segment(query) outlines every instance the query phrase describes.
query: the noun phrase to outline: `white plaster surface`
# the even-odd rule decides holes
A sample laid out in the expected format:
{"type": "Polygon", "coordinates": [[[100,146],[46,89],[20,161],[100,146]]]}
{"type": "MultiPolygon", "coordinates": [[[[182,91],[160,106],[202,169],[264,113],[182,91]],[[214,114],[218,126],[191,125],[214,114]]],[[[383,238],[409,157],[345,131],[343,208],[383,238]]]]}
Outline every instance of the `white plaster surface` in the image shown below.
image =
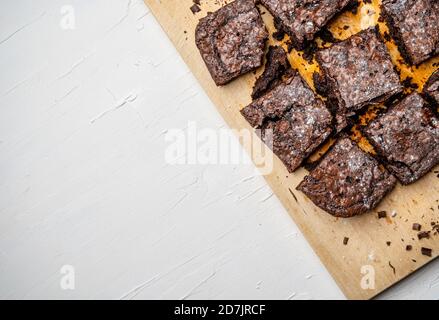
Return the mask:
{"type": "MultiPolygon", "coordinates": [[[[187,127],[189,121],[195,121],[200,128],[224,128],[225,124],[149,11],[141,0],[14,0],[0,3],[0,298],[117,299],[344,299],[343,295],[262,177],[256,175],[252,165],[168,165],[163,158],[167,144],[163,139],[168,129],[187,127]],[[60,269],[65,265],[72,265],[75,271],[75,290],[62,290],[60,269]],[[76,27],[73,31],[61,29],[62,7],[70,4],[75,11],[76,27]]],[[[439,298],[438,260],[384,294],[381,298],[439,298]]]]}

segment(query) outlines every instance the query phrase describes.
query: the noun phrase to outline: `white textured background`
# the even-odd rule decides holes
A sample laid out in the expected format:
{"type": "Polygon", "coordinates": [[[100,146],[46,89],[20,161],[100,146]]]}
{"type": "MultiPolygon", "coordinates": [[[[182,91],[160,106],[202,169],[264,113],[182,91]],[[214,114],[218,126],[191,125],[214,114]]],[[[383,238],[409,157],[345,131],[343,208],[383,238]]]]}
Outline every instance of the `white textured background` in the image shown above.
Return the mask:
{"type": "MultiPolygon", "coordinates": [[[[191,119],[202,128],[224,128],[225,124],[142,1],[106,0],[16,0],[0,2],[0,298],[137,298],[185,298],[344,299],[343,295],[263,179],[255,175],[253,167],[248,165],[210,166],[169,166],[164,161],[166,129],[185,128],[191,119]],[[64,30],[60,27],[61,7],[71,4],[75,10],[76,30],[64,30]],[[67,264],[75,267],[76,290],[62,290],[60,268],[67,264]]],[[[439,298],[438,260],[384,294],[381,298],[439,298]]]]}

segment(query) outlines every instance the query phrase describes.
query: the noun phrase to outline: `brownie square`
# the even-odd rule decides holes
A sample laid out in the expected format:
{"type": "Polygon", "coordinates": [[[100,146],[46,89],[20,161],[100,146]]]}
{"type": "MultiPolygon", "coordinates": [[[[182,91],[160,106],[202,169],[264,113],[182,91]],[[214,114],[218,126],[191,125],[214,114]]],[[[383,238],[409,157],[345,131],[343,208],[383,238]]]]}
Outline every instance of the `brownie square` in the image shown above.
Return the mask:
{"type": "Polygon", "coordinates": [[[332,116],[323,101],[319,99],[297,72],[292,70],[284,81],[266,94],[254,101],[240,112],[252,126],[260,129],[261,138],[273,151],[285,165],[290,173],[295,171],[301,164],[330,134],[332,130],[332,116]]]}
{"type": "Polygon", "coordinates": [[[423,91],[423,93],[430,103],[434,106],[439,106],[439,70],[436,70],[431,76],[424,86],[423,91]]]}
{"type": "Polygon", "coordinates": [[[304,49],[306,42],[312,40],[317,32],[328,23],[331,18],[341,11],[352,1],[350,0],[265,0],[259,1],[267,8],[274,17],[276,27],[290,36],[293,46],[300,50],[304,49]]]}
{"type": "Polygon", "coordinates": [[[255,5],[254,0],[236,0],[229,4],[201,19],[196,28],[196,32],[195,37],[197,46],[213,79],[218,86],[226,84],[239,76],[255,69],[262,65],[266,40],[268,37],[268,33],[258,10],[255,5]]]}
{"type": "Polygon", "coordinates": [[[345,40],[335,44],[328,48],[319,50],[316,55],[317,60],[320,65],[320,74],[314,74],[314,79],[317,90],[323,95],[327,95],[331,108],[336,116],[336,128],[338,132],[348,125],[349,118],[355,114],[364,107],[371,104],[381,103],[402,90],[398,75],[395,70],[388,52],[378,33],[376,28],[369,28],[345,40]]]}
{"type": "Polygon", "coordinates": [[[366,212],[375,208],[385,195],[393,189],[396,183],[396,179],[387,171],[371,156],[360,149],[351,139],[346,136],[342,136],[331,148],[324,156],[321,161],[299,185],[296,189],[301,191],[309,197],[318,207],[335,216],[345,218],[355,216],[366,212]]]}
{"type": "Polygon", "coordinates": [[[364,133],[374,147],[378,154],[383,160],[387,168],[404,184],[409,184],[417,180],[423,176],[433,167],[439,162],[439,121],[432,111],[418,93],[413,93],[405,98],[400,102],[394,105],[385,113],[379,116],[374,120],[364,129],[364,133]]]}
{"type": "Polygon", "coordinates": [[[382,14],[388,25],[391,35],[395,40],[403,57],[408,63],[416,65],[439,53],[439,1],[435,0],[384,0],[382,4],[382,14]]]}
{"type": "Polygon", "coordinates": [[[256,99],[260,97],[272,89],[282,81],[282,77],[291,69],[291,66],[288,59],[287,54],[283,48],[279,46],[270,46],[267,54],[265,68],[263,74],[257,79],[253,88],[252,99],[256,99]]]}

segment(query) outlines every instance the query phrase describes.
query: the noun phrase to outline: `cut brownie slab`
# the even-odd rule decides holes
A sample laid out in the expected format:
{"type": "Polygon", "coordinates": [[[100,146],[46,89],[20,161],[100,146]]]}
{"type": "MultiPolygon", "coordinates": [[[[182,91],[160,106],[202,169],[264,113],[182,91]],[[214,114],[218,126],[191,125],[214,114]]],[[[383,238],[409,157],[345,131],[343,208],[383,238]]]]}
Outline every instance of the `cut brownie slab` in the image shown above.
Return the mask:
{"type": "Polygon", "coordinates": [[[281,160],[286,166],[289,172],[296,170],[300,165],[330,134],[332,130],[332,116],[323,101],[319,99],[297,72],[291,71],[284,81],[266,94],[253,102],[241,111],[243,115],[252,126],[261,129],[261,138],[268,146],[272,147],[273,151],[281,160]]]}
{"type": "Polygon", "coordinates": [[[360,149],[350,138],[343,136],[335,143],[321,161],[299,185],[297,189],[306,194],[318,207],[335,216],[340,217],[350,217],[364,213],[376,207],[383,197],[395,187],[396,179],[387,171],[372,157],[360,149]]]}
{"type": "Polygon", "coordinates": [[[287,55],[285,51],[282,47],[278,46],[270,46],[267,55],[265,67],[263,74],[257,79],[253,89],[252,95],[252,99],[257,99],[280,83],[284,74],[291,68],[287,55]]]}
{"type": "Polygon", "coordinates": [[[439,1],[435,0],[384,0],[382,4],[382,12],[383,16],[387,22],[391,34],[397,43],[401,53],[405,60],[409,63],[417,65],[434,55],[439,53],[439,1]]]}
{"type": "Polygon", "coordinates": [[[431,103],[435,106],[439,106],[439,70],[436,70],[431,76],[427,82],[424,86],[423,91],[423,93],[431,103]]]}
{"type": "Polygon", "coordinates": [[[429,170],[439,162],[439,121],[418,93],[413,93],[398,103],[389,108],[389,110],[374,120],[364,129],[364,133],[371,143],[390,171],[404,184],[409,184],[417,180],[427,173],[429,170]]]}
{"type": "Polygon", "coordinates": [[[347,5],[352,1],[350,0],[259,0],[270,12],[274,16],[276,27],[290,36],[293,46],[299,49],[303,49],[306,42],[312,40],[317,32],[328,23],[331,18],[342,10],[347,5]]]}
{"type": "Polygon", "coordinates": [[[402,90],[398,75],[395,71],[388,52],[378,33],[375,28],[369,28],[341,42],[335,44],[328,48],[318,51],[316,56],[321,68],[320,74],[314,74],[314,80],[318,91],[322,94],[328,96],[330,106],[335,114],[337,131],[340,131],[348,125],[349,118],[362,108],[370,104],[381,103],[402,90]]]}
{"type": "Polygon", "coordinates": [[[210,14],[206,17],[201,19],[196,29],[196,44],[210,72],[212,77],[217,85],[223,85],[243,74],[253,70],[262,65],[265,47],[265,43],[268,37],[268,33],[258,10],[255,5],[254,0],[236,0],[231,3],[210,14]]]}

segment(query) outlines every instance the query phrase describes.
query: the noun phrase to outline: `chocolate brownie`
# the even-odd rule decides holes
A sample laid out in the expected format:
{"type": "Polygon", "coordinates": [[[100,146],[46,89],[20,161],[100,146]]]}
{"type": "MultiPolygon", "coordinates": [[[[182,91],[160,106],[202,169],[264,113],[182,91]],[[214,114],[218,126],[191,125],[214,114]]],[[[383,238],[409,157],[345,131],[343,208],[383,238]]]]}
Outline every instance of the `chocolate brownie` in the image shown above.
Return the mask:
{"type": "Polygon", "coordinates": [[[336,128],[338,132],[348,125],[349,118],[367,105],[381,103],[402,90],[398,75],[395,70],[388,52],[378,33],[376,28],[369,28],[345,40],[335,44],[328,48],[319,50],[316,55],[317,60],[320,65],[320,74],[314,73],[314,80],[317,90],[323,95],[327,95],[329,104],[336,117],[336,128]]]}
{"type": "Polygon", "coordinates": [[[291,67],[287,55],[285,51],[282,47],[278,46],[270,46],[267,55],[265,67],[263,74],[257,79],[255,84],[253,88],[252,99],[256,99],[272,89],[278,84],[282,81],[282,77],[291,67]]]}
{"type": "Polygon", "coordinates": [[[438,68],[431,76],[427,82],[424,86],[423,91],[423,93],[428,100],[435,106],[439,106],[439,70],[438,68]]]}
{"type": "Polygon", "coordinates": [[[382,14],[388,25],[390,32],[397,44],[403,57],[408,63],[416,65],[439,53],[439,1],[435,0],[384,0],[382,4],[382,14]]]}
{"type": "Polygon", "coordinates": [[[387,168],[404,184],[409,184],[417,180],[427,173],[432,167],[439,163],[439,120],[418,93],[413,93],[389,108],[387,112],[381,115],[371,122],[364,130],[365,135],[374,147],[378,154],[383,160],[387,168]]]}
{"type": "Polygon", "coordinates": [[[263,62],[265,44],[268,37],[268,33],[258,10],[255,5],[254,0],[236,0],[201,19],[196,29],[196,44],[210,72],[213,79],[217,85],[224,85],[243,74],[253,70],[261,66],[263,62]]]}
{"type": "Polygon", "coordinates": [[[371,156],[360,149],[351,139],[346,136],[341,136],[321,161],[299,185],[297,189],[306,194],[318,207],[335,216],[340,217],[350,217],[364,213],[375,208],[385,195],[393,189],[396,183],[396,179],[387,171],[371,156]]]}
{"type": "Polygon", "coordinates": [[[274,17],[276,27],[290,36],[293,46],[300,50],[304,49],[306,42],[312,40],[317,32],[328,23],[331,18],[341,11],[352,1],[350,0],[259,0],[270,12],[274,17]]]}
{"type": "Polygon", "coordinates": [[[243,109],[241,113],[253,127],[260,129],[261,139],[267,144],[286,166],[289,172],[295,171],[301,164],[330,134],[332,130],[332,116],[323,101],[319,99],[297,72],[292,70],[283,81],[270,91],[243,109]]]}

